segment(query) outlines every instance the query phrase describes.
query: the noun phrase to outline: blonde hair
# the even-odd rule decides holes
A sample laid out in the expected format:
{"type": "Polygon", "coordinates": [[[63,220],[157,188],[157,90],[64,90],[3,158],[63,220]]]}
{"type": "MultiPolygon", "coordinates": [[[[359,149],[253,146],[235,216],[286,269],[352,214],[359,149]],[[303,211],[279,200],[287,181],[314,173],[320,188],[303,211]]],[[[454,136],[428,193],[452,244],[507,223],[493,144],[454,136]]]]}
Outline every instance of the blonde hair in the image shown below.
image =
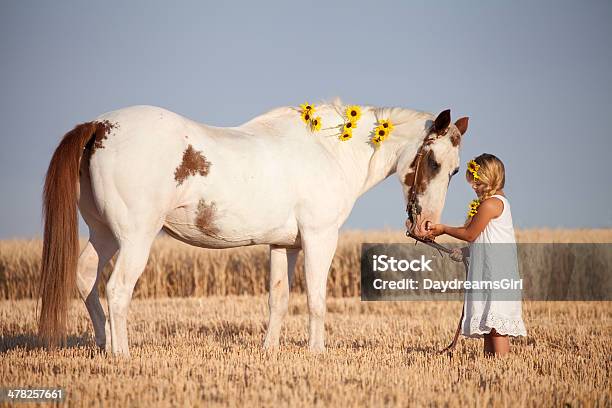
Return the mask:
{"type": "MultiPolygon", "coordinates": [[[[483,193],[479,198],[480,202],[482,202],[495,194],[505,186],[505,168],[503,162],[493,154],[484,153],[473,159],[480,167],[477,172],[479,179],[478,181],[484,185],[483,193]]],[[[474,180],[473,175],[470,170],[466,170],[466,177],[470,184],[474,180]]],[[[465,224],[467,226],[472,217],[468,217],[465,224]]]]}

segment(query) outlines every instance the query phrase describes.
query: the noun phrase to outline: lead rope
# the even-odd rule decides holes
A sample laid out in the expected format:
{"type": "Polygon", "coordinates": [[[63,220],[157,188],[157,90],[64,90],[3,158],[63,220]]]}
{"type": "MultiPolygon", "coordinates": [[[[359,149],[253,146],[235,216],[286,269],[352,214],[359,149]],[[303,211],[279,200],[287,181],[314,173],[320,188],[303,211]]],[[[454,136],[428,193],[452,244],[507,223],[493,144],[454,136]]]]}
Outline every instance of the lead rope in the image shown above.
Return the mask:
{"type": "MultiPolygon", "coordinates": [[[[415,246],[419,241],[437,250],[442,257],[442,252],[449,254],[453,252],[452,250],[444,246],[433,241],[427,241],[420,238],[414,235],[408,229],[406,232],[406,236],[415,239],[415,246]]],[[[464,303],[462,306],[462,310],[458,325],[453,338],[451,344],[444,349],[438,352],[440,354],[448,353],[450,357],[451,356],[457,344],[458,340],[460,334],[465,311],[464,308],[464,303]]],[[[462,256],[463,263],[465,271],[466,281],[468,276],[469,264],[466,257],[462,256]]]]}

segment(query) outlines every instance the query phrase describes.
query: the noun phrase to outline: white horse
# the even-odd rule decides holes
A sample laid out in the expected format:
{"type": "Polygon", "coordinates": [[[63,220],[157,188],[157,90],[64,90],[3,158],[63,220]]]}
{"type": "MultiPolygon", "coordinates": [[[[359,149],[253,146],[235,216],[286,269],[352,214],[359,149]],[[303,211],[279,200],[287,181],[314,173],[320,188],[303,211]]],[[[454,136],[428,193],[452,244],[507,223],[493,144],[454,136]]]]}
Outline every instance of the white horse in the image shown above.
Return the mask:
{"type": "Polygon", "coordinates": [[[207,248],[225,248],[259,244],[270,244],[269,323],[263,347],[278,347],[282,321],[288,309],[288,296],[298,250],[304,249],[309,317],[309,350],[324,351],[324,323],[327,275],[337,246],[338,232],[359,196],[393,173],[398,173],[406,200],[413,191],[412,207],[423,211],[410,211],[410,228],[416,236],[426,237],[425,221],[439,222],[450,178],[458,170],[460,141],[467,128],[467,117],[450,124],[450,110],[437,115],[400,108],[362,107],[362,114],[350,140],[339,140],[344,105],[338,100],[316,107],[324,128],[315,133],[303,122],[298,109],[290,107],[277,108],[237,127],[217,127],[205,125],[156,106],[134,106],[106,113],[89,122],[79,124],[64,136],[50,161],[43,193],[44,240],[40,290],[42,302],[38,334],[50,346],[65,343],[68,302],[75,283],[93,322],[96,345],[105,350],[109,334],[113,355],[129,355],[126,318],[134,287],[145,267],[152,243],[161,228],[175,238],[192,245],[207,248]],[[109,322],[100,303],[97,286],[102,269],[118,250],[118,258],[106,286],[109,322]],[[370,140],[378,120],[389,119],[396,125],[390,136],[376,147],[370,140]],[[79,254],[77,204],[91,235],[85,249],[79,254]]]}

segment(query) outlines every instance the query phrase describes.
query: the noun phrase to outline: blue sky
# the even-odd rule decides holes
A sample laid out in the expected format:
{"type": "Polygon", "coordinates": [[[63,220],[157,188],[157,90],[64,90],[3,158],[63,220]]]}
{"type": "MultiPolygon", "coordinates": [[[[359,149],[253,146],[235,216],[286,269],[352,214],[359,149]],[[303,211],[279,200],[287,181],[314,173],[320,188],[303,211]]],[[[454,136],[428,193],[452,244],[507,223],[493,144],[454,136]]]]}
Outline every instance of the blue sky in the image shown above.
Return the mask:
{"type": "MultiPolygon", "coordinates": [[[[515,227],[612,227],[612,193],[610,178],[612,135],[608,128],[612,110],[612,3],[608,1],[374,2],[166,2],[158,1],[102,2],[62,1],[50,2],[4,1],[0,5],[0,123],[0,238],[41,236],[40,198],[46,166],[61,136],[77,124],[104,112],[135,104],[159,105],[201,122],[221,126],[237,125],[276,106],[340,97],[347,103],[398,106],[434,112],[450,108],[454,118],[470,116],[470,127],[464,141],[461,164],[484,151],[502,158],[507,170],[506,193],[511,202],[515,227]]],[[[405,217],[399,182],[394,175],[360,198],[344,228],[402,228],[405,217]]],[[[442,222],[461,224],[473,193],[461,176],[451,182],[442,222]]]]}

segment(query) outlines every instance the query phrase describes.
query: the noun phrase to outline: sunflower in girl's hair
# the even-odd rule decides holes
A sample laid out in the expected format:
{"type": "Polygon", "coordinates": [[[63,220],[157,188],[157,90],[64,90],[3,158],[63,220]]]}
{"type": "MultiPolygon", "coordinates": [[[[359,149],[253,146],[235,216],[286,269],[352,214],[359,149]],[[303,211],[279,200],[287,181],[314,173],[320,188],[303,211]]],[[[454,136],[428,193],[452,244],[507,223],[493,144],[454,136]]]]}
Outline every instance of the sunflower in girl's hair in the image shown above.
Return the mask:
{"type": "Polygon", "coordinates": [[[480,166],[476,161],[472,160],[469,162],[468,163],[467,168],[470,173],[472,173],[474,180],[478,180],[481,178],[480,177],[477,172],[480,168],[480,166]]]}

